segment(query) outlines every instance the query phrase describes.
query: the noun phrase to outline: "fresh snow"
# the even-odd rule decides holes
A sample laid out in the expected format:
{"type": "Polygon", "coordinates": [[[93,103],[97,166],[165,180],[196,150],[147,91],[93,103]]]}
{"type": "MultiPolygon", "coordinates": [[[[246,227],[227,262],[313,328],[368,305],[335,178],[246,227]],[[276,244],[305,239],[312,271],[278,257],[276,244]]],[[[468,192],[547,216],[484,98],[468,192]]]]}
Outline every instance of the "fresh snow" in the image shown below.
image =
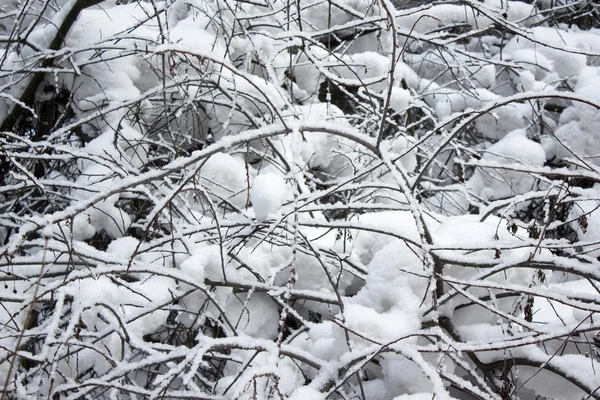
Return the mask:
{"type": "Polygon", "coordinates": [[[75,2],[6,2],[2,9],[0,76],[0,117],[7,131],[0,133],[0,256],[0,323],[0,375],[4,398],[119,398],[284,399],[301,400],[560,399],[599,398],[600,292],[600,30],[596,3],[500,1],[433,2],[393,0],[224,1],[220,0],[110,1],[83,8],[56,51],[48,47],[75,2]],[[43,78],[32,99],[22,93],[36,73],[43,78]],[[26,114],[16,122],[5,120],[15,105],[26,114]]]}

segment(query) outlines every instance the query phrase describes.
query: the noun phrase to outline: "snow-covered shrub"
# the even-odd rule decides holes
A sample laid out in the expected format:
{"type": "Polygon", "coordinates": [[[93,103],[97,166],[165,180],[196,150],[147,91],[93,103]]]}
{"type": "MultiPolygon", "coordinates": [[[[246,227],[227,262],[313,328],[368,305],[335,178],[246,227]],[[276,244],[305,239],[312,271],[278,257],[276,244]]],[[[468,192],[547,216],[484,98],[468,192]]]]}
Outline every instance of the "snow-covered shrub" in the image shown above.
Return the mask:
{"type": "Polygon", "coordinates": [[[0,379],[3,399],[341,399],[600,399],[599,355],[600,267],[600,101],[598,7],[593,1],[543,1],[263,0],[71,1],[41,0],[3,3],[1,16],[0,106],[0,266],[0,379]]]}

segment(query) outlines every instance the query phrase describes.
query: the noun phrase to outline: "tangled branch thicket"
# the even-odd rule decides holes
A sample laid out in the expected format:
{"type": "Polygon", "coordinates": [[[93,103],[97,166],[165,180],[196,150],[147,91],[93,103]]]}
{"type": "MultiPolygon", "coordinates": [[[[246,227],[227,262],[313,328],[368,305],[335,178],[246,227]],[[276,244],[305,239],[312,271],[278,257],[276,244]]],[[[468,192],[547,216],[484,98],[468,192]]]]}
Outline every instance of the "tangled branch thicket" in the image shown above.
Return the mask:
{"type": "Polygon", "coordinates": [[[600,399],[600,363],[597,352],[600,303],[600,92],[599,6],[593,1],[521,1],[260,0],[25,0],[1,3],[0,115],[0,374],[3,399],[365,399],[600,399]]]}

